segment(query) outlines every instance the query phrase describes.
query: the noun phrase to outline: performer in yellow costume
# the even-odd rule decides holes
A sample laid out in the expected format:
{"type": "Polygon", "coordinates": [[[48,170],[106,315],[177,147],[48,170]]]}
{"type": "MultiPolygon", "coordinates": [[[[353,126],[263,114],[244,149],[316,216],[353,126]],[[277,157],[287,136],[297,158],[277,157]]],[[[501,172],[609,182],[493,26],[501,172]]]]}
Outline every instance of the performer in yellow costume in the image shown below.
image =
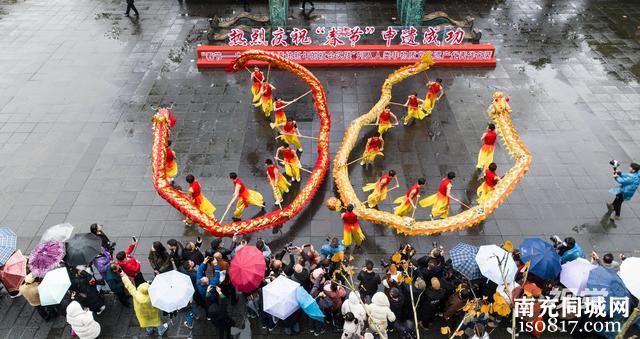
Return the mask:
{"type": "Polygon", "coordinates": [[[285,174],[295,181],[299,182],[301,181],[300,172],[301,164],[296,152],[287,145],[286,146],[282,146],[277,149],[275,158],[283,162],[285,169],[285,174]],[[281,154],[282,158],[279,157],[281,154]]]}
{"type": "Polygon", "coordinates": [[[363,167],[365,164],[373,162],[376,157],[385,155],[381,152],[384,150],[384,141],[379,133],[378,135],[368,138],[363,155],[360,163],[363,167]]]}
{"type": "Polygon", "coordinates": [[[275,204],[278,205],[283,202],[283,193],[288,193],[289,191],[290,184],[288,181],[280,171],[277,166],[271,159],[266,159],[265,164],[268,178],[272,188],[275,200],[275,204]]]}
{"type": "Polygon", "coordinates": [[[264,76],[263,74],[257,66],[256,65],[251,73],[251,76],[252,84],[251,91],[253,96],[253,100],[252,100],[254,104],[259,101],[260,98],[259,93],[261,89],[262,82],[264,81],[264,76]]]}
{"type": "Polygon", "coordinates": [[[398,120],[396,116],[392,113],[388,105],[378,116],[376,123],[378,126],[378,134],[382,135],[394,126],[398,125],[398,120]],[[393,117],[394,123],[390,122],[393,117]]]}
{"type": "Polygon", "coordinates": [[[178,168],[175,151],[171,147],[173,141],[169,140],[165,151],[165,165],[166,177],[169,182],[173,185],[174,183],[174,179],[178,172],[178,168]]]}
{"type": "Polygon", "coordinates": [[[497,137],[495,130],[495,124],[489,122],[487,129],[483,134],[481,138],[483,144],[478,155],[478,159],[476,167],[479,170],[483,170],[487,168],[493,161],[495,145],[497,137]]]}
{"type": "Polygon", "coordinates": [[[232,180],[234,187],[234,193],[232,198],[229,204],[228,209],[234,201],[237,201],[235,210],[233,214],[234,216],[233,220],[237,221],[241,220],[243,212],[248,205],[252,205],[260,207],[264,210],[264,200],[262,195],[258,192],[248,189],[237,175],[234,171],[229,174],[229,178],[232,180]]]}
{"type": "Polygon", "coordinates": [[[275,90],[275,87],[268,83],[267,81],[262,82],[261,88],[258,94],[260,98],[259,102],[253,104],[256,108],[260,106],[264,113],[266,118],[269,118],[273,109],[273,95],[272,90],[275,90]]]}
{"type": "Polygon", "coordinates": [[[408,215],[412,210],[416,208],[416,202],[420,195],[420,189],[425,185],[426,181],[424,178],[419,178],[416,184],[410,187],[408,191],[404,195],[399,197],[394,200],[394,203],[400,204],[394,208],[394,214],[403,217],[408,215]]]}
{"type": "Polygon", "coordinates": [[[361,248],[361,245],[365,238],[358,221],[358,216],[353,212],[354,206],[351,204],[347,204],[346,212],[341,214],[341,217],[343,221],[343,245],[348,248],[352,244],[352,239],[355,240],[355,248],[356,250],[361,248]]]}
{"type": "Polygon", "coordinates": [[[419,201],[420,207],[425,207],[432,206],[431,218],[445,218],[449,215],[450,197],[450,193],[455,176],[455,172],[449,172],[446,178],[442,179],[442,180],[438,189],[438,192],[423,199],[419,201]]]}
{"type": "Polygon", "coordinates": [[[407,114],[404,119],[404,126],[408,125],[411,119],[415,119],[422,120],[425,116],[424,112],[419,108],[419,104],[423,101],[417,97],[417,93],[415,91],[409,95],[407,100],[404,105],[407,109],[407,114]]]}
{"type": "Polygon", "coordinates": [[[500,179],[496,174],[497,166],[495,163],[491,163],[485,171],[484,176],[484,182],[478,187],[477,192],[477,202],[480,203],[485,200],[486,200],[490,193],[494,190],[496,185],[500,179]]]}
{"type": "Polygon", "coordinates": [[[297,127],[297,123],[294,119],[286,122],[282,124],[277,125],[280,135],[277,137],[285,142],[290,145],[293,145],[295,149],[299,152],[303,151],[301,143],[299,139],[299,135],[301,135],[297,127]]]}
{"type": "Polygon", "coordinates": [[[429,82],[426,84],[427,88],[427,92],[424,102],[423,100],[422,110],[425,115],[428,116],[432,113],[433,108],[434,108],[436,103],[444,94],[444,89],[442,86],[442,79],[437,78],[435,82],[429,82]]]}
{"type": "MultiPolygon", "coordinates": [[[[216,209],[214,205],[202,194],[200,185],[193,175],[190,174],[186,176],[186,182],[189,183],[189,188],[188,192],[193,202],[200,211],[205,214],[215,219],[214,213],[216,209]]],[[[187,218],[184,220],[185,224],[191,224],[194,222],[187,218]]]]}
{"type": "Polygon", "coordinates": [[[399,183],[394,170],[390,170],[388,173],[380,177],[377,181],[373,183],[369,183],[362,188],[364,192],[373,191],[367,198],[367,205],[371,208],[375,207],[382,201],[386,200],[387,196],[388,186],[391,181],[395,179],[396,187],[399,187],[399,183]]]}

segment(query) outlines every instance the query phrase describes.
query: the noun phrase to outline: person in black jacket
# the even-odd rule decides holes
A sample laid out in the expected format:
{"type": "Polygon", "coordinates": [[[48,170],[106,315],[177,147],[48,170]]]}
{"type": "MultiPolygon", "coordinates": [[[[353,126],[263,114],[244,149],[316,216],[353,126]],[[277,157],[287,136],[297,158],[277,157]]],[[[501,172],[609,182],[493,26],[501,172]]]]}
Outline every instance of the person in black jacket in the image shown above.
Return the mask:
{"type": "Polygon", "coordinates": [[[378,287],[381,283],[381,279],[379,275],[374,272],[374,266],[372,260],[367,260],[365,263],[365,267],[361,270],[357,276],[357,278],[360,282],[359,287],[360,293],[363,299],[368,303],[377,291],[378,287]]]}
{"type": "MultiPolygon", "coordinates": [[[[218,293],[218,302],[214,303],[209,306],[209,315],[211,319],[212,324],[218,329],[218,338],[223,339],[231,339],[231,327],[235,326],[233,319],[229,315],[227,311],[227,303],[225,295],[221,291],[220,287],[216,286],[214,291],[208,291],[207,293],[218,293]]],[[[208,289],[214,289],[211,285],[208,289]]]]}
{"type": "MultiPolygon", "coordinates": [[[[222,239],[220,238],[215,238],[211,240],[210,247],[211,253],[215,253],[217,252],[221,253],[224,259],[228,260],[232,250],[224,247],[222,247],[222,239]]],[[[234,248],[236,243],[237,242],[234,242],[234,248]]],[[[207,252],[209,251],[208,249],[207,252]]]]}
{"type": "Polygon", "coordinates": [[[127,0],[127,8],[125,13],[125,17],[126,15],[128,18],[130,10],[133,9],[134,12],[136,17],[140,16],[139,15],[138,11],[134,4],[134,0],[127,0]]]}
{"type": "Polygon", "coordinates": [[[116,244],[111,242],[107,235],[103,232],[103,225],[96,223],[94,223],[90,225],[90,232],[95,235],[101,238],[101,246],[109,251],[110,254],[113,258],[113,254],[114,250],[116,244]]]}
{"type": "Polygon", "coordinates": [[[183,254],[184,250],[183,246],[180,242],[175,239],[169,239],[167,242],[167,246],[168,248],[169,254],[175,265],[175,267],[181,267],[183,259],[183,254]]]}
{"type": "Polygon", "coordinates": [[[84,266],[78,266],[70,271],[70,275],[71,285],[69,289],[70,291],[75,292],[74,297],[84,308],[88,308],[92,311],[99,315],[104,311],[105,307],[104,301],[98,291],[96,286],[97,282],[91,273],[88,272],[84,266]]]}
{"type": "Polygon", "coordinates": [[[182,258],[182,262],[190,260],[194,262],[197,267],[200,264],[204,261],[204,256],[200,250],[200,246],[202,243],[200,239],[200,243],[187,242],[184,248],[182,253],[183,257],[182,258]]]}

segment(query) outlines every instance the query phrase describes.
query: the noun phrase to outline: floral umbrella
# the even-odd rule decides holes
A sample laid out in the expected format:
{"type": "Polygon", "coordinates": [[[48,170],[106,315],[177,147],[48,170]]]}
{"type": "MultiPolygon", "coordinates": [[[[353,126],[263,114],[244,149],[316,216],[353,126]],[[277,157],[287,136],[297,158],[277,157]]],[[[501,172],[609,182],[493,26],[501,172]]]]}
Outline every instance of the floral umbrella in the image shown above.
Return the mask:
{"type": "Polygon", "coordinates": [[[65,254],[64,243],[53,241],[48,242],[40,243],[32,252],[29,258],[29,269],[36,277],[44,277],[46,273],[59,266],[60,261],[62,260],[65,254]]]}

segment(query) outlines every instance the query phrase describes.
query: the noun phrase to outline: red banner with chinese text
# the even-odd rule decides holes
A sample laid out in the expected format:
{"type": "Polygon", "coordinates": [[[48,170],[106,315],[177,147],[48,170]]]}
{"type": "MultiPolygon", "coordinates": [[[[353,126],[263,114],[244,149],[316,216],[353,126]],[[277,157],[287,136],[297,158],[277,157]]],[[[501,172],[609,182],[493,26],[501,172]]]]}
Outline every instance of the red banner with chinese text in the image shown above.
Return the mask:
{"type": "Polygon", "coordinates": [[[225,67],[245,50],[256,49],[273,52],[302,65],[308,67],[359,67],[382,66],[399,66],[413,64],[420,60],[421,56],[430,51],[436,66],[445,67],[492,67],[496,66],[495,53],[495,46],[491,44],[463,44],[440,46],[433,45],[409,46],[364,45],[356,46],[262,46],[258,48],[250,46],[219,46],[203,45],[197,47],[197,65],[199,69],[225,67]]]}

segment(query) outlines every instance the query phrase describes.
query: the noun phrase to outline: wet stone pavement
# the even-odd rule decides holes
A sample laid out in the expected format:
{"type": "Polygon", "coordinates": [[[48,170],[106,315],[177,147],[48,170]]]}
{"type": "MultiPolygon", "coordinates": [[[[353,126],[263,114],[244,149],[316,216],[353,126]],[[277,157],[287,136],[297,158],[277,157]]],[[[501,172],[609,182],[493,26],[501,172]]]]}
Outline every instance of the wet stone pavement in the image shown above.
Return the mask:
{"type": "MultiPolygon", "coordinates": [[[[81,231],[92,222],[104,223],[107,234],[123,248],[134,234],[140,241],[136,257],[143,260],[153,241],[173,238],[189,241],[202,232],[182,226],[182,217],[153,191],[150,176],[151,115],[155,106],[172,104],[178,123],[172,134],[180,168],[179,185],[187,172],[198,176],[207,195],[220,210],[232,195],[227,173],[235,170],[250,187],[263,193],[270,208],[275,208],[261,163],[276,150],[272,134],[261,113],[251,109],[247,73],[229,74],[222,71],[198,72],[195,65],[195,45],[203,42],[209,15],[227,16],[242,8],[238,3],[196,1],[136,0],[140,19],[123,17],[125,5],[122,1],[0,0],[0,178],[0,222],[18,233],[18,247],[28,254],[48,226],[68,221],[81,231]]],[[[460,241],[480,245],[510,240],[518,245],[525,237],[573,236],[586,251],[610,252],[637,255],[640,238],[640,198],[624,204],[622,219],[611,224],[604,217],[612,181],[609,160],[617,159],[625,164],[640,159],[640,65],[638,17],[640,6],[636,1],[428,1],[428,11],[444,10],[454,18],[472,15],[483,32],[483,42],[495,43],[498,62],[495,69],[433,69],[428,76],[443,78],[446,92],[430,120],[391,130],[386,140],[385,158],[367,170],[355,165],[350,171],[353,184],[360,187],[391,167],[398,172],[402,187],[425,175],[430,193],[448,170],[457,172],[454,195],[465,198],[475,184],[473,175],[480,137],[487,121],[485,113],[492,91],[505,90],[512,100],[514,125],[534,156],[532,169],[508,200],[484,223],[466,230],[429,237],[403,238],[381,225],[362,224],[368,240],[355,260],[386,258],[400,243],[410,242],[424,254],[435,240],[448,249],[460,241]]],[[[380,85],[393,68],[313,69],[327,91],[332,119],[332,155],[337,149],[346,126],[378,100],[380,85]]],[[[322,244],[327,236],[340,234],[342,228],[337,216],[322,205],[335,192],[330,176],[309,207],[277,234],[267,231],[252,236],[264,238],[276,251],[288,242],[322,244]]],[[[395,2],[317,2],[311,21],[301,18],[296,1],[291,6],[291,26],[394,24],[395,2]]],[[[69,337],[64,318],[45,324],[21,298],[13,300],[5,296],[0,301],[0,336],[7,338],[69,337]]],[[[121,308],[109,298],[107,311],[98,317],[105,338],[144,336],[130,310],[121,308]]],[[[306,135],[316,134],[318,127],[309,97],[286,110],[306,135]]],[[[301,80],[277,70],[271,71],[277,94],[289,99],[304,93],[301,80]]],[[[402,101],[412,90],[422,90],[423,77],[410,78],[394,88],[394,101],[402,101]]],[[[315,158],[313,142],[305,139],[302,163],[311,168],[315,158]]],[[[213,327],[200,320],[192,333],[197,337],[212,337],[213,327]]],[[[500,145],[495,154],[500,171],[512,165],[500,145]]],[[[170,327],[169,337],[185,337],[188,333],[179,320],[170,327]]],[[[266,13],[266,1],[254,4],[253,13],[266,13]]],[[[501,327],[491,337],[507,337],[501,327]]],[[[254,338],[266,332],[254,325],[254,338]]],[[[390,210],[389,201],[380,208],[390,210]]],[[[143,265],[150,279],[149,265],[143,265]]],[[[250,208],[247,215],[259,212],[250,208]]]]}

